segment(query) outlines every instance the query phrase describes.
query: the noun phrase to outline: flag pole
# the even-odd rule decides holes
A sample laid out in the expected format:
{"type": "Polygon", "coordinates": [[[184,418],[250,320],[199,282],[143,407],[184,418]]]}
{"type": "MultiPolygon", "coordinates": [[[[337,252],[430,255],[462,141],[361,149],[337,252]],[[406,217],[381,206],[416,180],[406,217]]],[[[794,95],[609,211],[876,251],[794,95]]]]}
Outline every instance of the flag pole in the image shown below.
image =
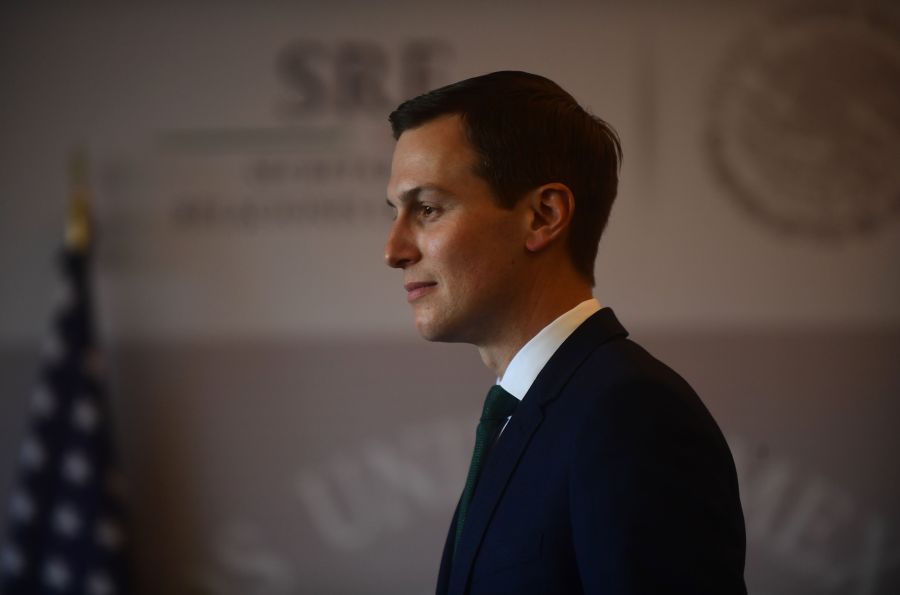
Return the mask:
{"type": "Polygon", "coordinates": [[[69,210],[65,234],[65,243],[68,248],[80,252],[86,252],[90,249],[91,238],[90,193],[87,152],[82,146],[72,151],[69,161],[69,179],[70,189],[69,210]]]}

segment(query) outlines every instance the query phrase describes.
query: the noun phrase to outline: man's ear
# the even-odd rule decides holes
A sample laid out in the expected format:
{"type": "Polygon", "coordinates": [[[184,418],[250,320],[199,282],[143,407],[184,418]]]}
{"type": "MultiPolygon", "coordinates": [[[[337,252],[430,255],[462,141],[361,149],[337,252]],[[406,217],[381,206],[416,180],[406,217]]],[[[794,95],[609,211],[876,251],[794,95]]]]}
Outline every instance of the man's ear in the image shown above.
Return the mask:
{"type": "Polygon", "coordinates": [[[575,208],[575,201],[572,192],[566,185],[559,183],[550,183],[542,186],[530,192],[527,198],[530,218],[530,228],[526,237],[526,247],[529,251],[536,252],[543,249],[564,234],[571,222],[575,208]]]}

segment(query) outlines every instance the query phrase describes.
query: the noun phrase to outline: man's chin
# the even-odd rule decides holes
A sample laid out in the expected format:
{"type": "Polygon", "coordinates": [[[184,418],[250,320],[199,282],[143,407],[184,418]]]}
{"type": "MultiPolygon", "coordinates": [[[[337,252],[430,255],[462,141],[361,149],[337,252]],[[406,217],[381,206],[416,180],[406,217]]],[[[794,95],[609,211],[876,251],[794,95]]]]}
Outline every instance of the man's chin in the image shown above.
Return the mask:
{"type": "Polygon", "coordinates": [[[451,340],[446,338],[443,334],[435,331],[429,327],[423,327],[417,325],[417,329],[421,337],[427,341],[434,342],[450,342],[451,340]]]}
{"type": "Polygon", "coordinates": [[[431,342],[461,342],[461,339],[455,338],[453,333],[444,325],[437,324],[433,321],[416,320],[416,328],[422,338],[431,342]]]}

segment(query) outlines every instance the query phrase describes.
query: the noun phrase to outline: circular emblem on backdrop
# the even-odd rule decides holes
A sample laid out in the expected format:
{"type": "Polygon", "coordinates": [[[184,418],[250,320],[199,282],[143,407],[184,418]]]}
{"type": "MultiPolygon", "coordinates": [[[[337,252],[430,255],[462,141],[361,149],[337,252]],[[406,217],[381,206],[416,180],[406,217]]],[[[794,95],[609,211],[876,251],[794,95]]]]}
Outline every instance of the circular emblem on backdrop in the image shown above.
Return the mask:
{"type": "Polygon", "coordinates": [[[708,142],[715,171],[732,193],[751,214],[782,232],[829,239],[867,233],[897,218],[900,213],[900,30],[896,22],[870,9],[849,7],[796,12],[771,21],[737,46],[724,63],[714,87],[708,142]]]}

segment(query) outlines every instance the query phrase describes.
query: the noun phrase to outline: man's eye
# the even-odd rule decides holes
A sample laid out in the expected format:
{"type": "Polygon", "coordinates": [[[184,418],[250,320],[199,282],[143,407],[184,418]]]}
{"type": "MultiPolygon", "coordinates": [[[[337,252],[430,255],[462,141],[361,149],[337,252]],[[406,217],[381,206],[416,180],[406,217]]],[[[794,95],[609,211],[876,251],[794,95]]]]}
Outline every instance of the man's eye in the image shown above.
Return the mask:
{"type": "Polygon", "coordinates": [[[427,205],[422,205],[421,210],[422,214],[426,216],[430,216],[435,212],[435,208],[433,206],[427,205]]]}

